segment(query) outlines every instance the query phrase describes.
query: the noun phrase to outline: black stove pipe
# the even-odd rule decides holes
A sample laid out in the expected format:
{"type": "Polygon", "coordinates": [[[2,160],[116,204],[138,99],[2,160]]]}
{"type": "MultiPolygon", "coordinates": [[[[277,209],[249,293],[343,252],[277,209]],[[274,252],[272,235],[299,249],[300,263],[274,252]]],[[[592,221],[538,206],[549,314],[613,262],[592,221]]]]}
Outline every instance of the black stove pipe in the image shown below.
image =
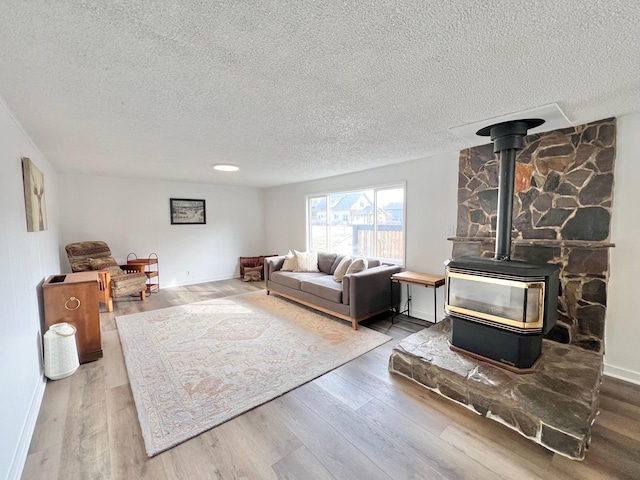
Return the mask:
{"type": "Polygon", "coordinates": [[[494,152],[500,155],[496,235],[496,242],[494,260],[509,260],[511,249],[511,234],[512,226],[516,152],[522,149],[528,129],[534,128],[544,123],[543,119],[526,119],[500,123],[486,127],[475,133],[481,136],[490,136],[494,146],[494,152]]]}

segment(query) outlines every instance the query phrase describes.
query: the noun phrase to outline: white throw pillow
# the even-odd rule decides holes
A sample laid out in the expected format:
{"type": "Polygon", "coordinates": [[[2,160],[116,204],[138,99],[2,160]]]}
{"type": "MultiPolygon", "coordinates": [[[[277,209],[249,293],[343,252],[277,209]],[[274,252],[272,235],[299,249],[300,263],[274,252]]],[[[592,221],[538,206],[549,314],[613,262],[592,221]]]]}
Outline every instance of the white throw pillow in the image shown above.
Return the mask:
{"type": "Polygon", "coordinates": [[[366,258],[362,257],[356,257],[346,271],[345,275],[357,273],[367,269],[368,267],[368,262],[366,258]]]}
{"type": "Polygon", "coordinates": [[[334,275],[334,280],[337,282],[341,282],[348,269],[354,260],[349,256],[344,256],[336,268],[334,275]]]}
{"type": "Polygon", "coordinates": [[[281,271],[293,271],[295,266],[295,258],[293,253],[289,250],[284,259],[283,265],[281,269],[281,271]]]}
{"type": "Polygon", "coordinates": [[[306,252],[300,252],[294,249],[295,265],[293,271],[300,272],[319,272],[317,252],[316,251],[306,252]]]}

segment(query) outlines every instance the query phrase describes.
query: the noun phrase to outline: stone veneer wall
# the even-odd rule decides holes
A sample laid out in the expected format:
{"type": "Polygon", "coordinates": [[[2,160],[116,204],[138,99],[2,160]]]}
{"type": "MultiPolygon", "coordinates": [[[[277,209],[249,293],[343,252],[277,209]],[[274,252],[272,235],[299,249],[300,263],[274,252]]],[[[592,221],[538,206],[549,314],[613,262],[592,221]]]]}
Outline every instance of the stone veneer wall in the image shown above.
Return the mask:
{"type": "MultiPolygon", "coordinates": [[[[524,149],[517,153],[511,259],[558,264],[560,268],[561,289],[559,293],[558,322],[547,338],[564,343],[574,344],[602,353],[609,267],[608,254],[613,191],[616,127],[615,119],[611,118],[575,127],[526,136],[524,149]]],[[[457,236],[453,238],[453,258],[465,255],[492,257],[494,252],[497,205],[498,159],[491,144],[461,151],[459,160],[457,236]]]]}

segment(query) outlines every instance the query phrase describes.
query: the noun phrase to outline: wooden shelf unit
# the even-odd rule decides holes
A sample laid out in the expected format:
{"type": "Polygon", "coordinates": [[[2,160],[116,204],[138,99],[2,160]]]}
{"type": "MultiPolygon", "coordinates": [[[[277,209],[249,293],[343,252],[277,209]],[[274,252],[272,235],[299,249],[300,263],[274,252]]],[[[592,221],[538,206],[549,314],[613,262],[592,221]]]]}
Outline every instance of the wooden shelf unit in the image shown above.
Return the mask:
{"type": "Polygon", "coordinates": [[[144,272],[147,277],[147,293],[151,293],[158,292],[160,288],[159,277],[159,267],[158,256],[156,253],[152,253],[146,258],[138,258],[134,252],[127,255],[127,264],[130,265],[144,266],[144,272]]]}

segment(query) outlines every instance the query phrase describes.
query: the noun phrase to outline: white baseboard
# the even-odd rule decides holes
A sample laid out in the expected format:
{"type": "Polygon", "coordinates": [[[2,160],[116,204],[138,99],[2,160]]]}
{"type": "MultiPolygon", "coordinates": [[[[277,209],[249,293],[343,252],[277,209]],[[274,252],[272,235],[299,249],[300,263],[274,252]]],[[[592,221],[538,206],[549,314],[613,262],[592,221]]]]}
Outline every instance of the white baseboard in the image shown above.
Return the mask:
{"type": "Polygon", "coordinates": [[[612,366],[605,363],[603,373],[608,376],[631,383],[635,384],[640,385],[640,372],[632,371],[624,368],[612,366]]]}
{"type": "Polygon", "coordinates": [[[38,416],[42,402],[46,385],[46,381],[43,377],[36,387],[30,404],[29,411],[22,430],[18,444],[16,448],[7,479],[19,480],[22,474],[38,416]]]}

